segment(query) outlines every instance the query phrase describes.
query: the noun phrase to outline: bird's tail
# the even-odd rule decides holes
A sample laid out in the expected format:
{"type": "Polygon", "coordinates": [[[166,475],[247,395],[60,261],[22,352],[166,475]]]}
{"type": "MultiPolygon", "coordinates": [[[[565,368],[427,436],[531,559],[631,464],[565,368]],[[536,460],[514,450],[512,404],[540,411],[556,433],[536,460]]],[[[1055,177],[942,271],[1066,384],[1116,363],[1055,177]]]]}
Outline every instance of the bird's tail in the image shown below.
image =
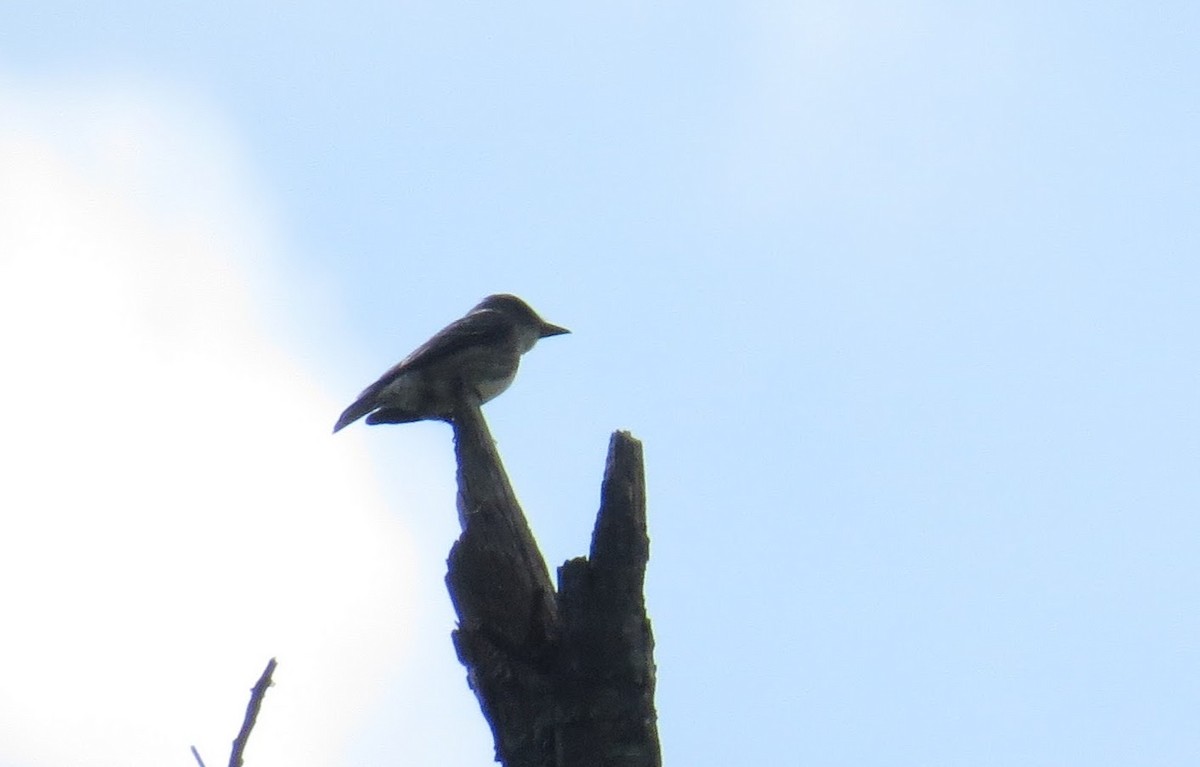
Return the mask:
{"type": "Polygon", "coordinates": [[[375,407],[373,397],[362,396],[347,408],[341,415],[337,421],[333,429],[333,434],[337,432],[371,412],[375,407]]]}
{"type": "Polygon", "coordinates": [[[374,411],[368,415],[366,421],[367,425],[390,424],[400,424],[432,419],[436,421],[438,417],[432,414],[415,412],[404,408],[386,407],[374,411]]]}

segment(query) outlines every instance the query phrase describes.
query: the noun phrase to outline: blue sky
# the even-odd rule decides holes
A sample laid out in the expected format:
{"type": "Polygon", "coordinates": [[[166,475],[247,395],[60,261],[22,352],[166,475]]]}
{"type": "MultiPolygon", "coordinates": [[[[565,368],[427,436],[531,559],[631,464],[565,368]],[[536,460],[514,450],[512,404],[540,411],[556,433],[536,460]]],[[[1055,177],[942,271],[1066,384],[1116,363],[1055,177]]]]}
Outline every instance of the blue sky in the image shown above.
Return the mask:
{"type": "MultiPolygon", "coordinates": [[[[7,439],[25,473],[56,459],[27,449],[30,440],[98,440],[92,459],[124,425],[89,404],[70,420],[24,406],[66,360],[84,353],[108,397],[127,398],[144,337],[118,356],[93,349],[45,353],[94,320],[87,294],[105,295],[113,269],[133,273],[101,307],[140,305],[169,285],[188,301],[162,301],[164,344],[204,350],[212,381],[188,390],[195,408],[136,408],[153,444],[211,438],[199,455],[223,454],[232,445],[302,450],[305,470],[246,471],[238,460],[206,474],[229,513],[213,516],[199,503],[130,522],[144,546],[236,537],[242,512],[313,501],[303,515],[262,518],[263,528],[299,543],[274,573],[297,607],[238,660],[230,715],[270,652],[279,653],[278,696],[301,671],[282,625],[313,638],[334,610],[360,634],[312,642],[312,664],[360,651],[356,636],[400,637],[394,647],[368,639],[357,692],[310,703],[311,720],[336,719],[338,735],[312,764],[483,763],[491,745],[447,638],[453,622],[440,576],[455,529],[450,431],[432,424],[326,433],[341,408],[381,371],[489,292],[515,291],[574,335],[547,340],[526,358],[517,384],[485,410],[550,566],[586,551],[609,432],[628,428],[646,443],[652,550],[647,596],[658,644],[660,729],[668,764],[1186,764],[1200,757],[1194,718],[1200,707],[1200,354],[1200,183],[1200,10],[1194,4],[702,3],[495,6],[422,2],[385,4],[42,4],[9,10],[0,36],[0,89],[8,106],[9,162],[45,179],[43,156],[117,198],[152,238],[123,234],[94,259],[78,248],[63,279],[89,287],[53,314],[65,327],[40,343],[41,321],[8,320],[8,345],[23,341],[9,409],[29,429],[7,439]],[[207,232],[195,250],[153,247],[192,230],[207,232]],[[134,268],[122,261],[126,242],[149,248],[134,268]],[[242,357],[213,349],[254,337],[242,357]],[[368,588],[372,573],[404,584],[368,588]]],[[[36,312],[62,296],[54,273],[31,271],[10,235],[7,269],[36,312]]],[[[192,582],[186,613],[219,622],[227,591],[192,582]]],[[[47,763],[38,747],[0,729],[0,765],[47,763]]],[[[128,491],[118,481],[87,500],[91,511],[121,508],[128,491]]],[[[0,231],[21,232],[23,188],[13,183],[0,231]]],[[[266,758],[297,732],[282,725],[255,742],[266,758]]],[[[40,237],[37,264],[54,262],[58,240],[40,237]]],[[[78,210],[47,191],[43,215],[78,210]]],[[[65,558],[93,578],[112,563],[65,558]]]]}

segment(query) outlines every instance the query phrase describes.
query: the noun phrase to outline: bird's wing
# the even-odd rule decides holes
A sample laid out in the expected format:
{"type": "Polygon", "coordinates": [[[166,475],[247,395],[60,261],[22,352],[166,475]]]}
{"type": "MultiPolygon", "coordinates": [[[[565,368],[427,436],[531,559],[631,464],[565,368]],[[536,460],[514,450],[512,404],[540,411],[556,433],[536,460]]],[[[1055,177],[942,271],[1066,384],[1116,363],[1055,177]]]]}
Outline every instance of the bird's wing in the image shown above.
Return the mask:
{"type": "Polygon", "coordinates": [[[469,347],[503,344],[508,334],[512,333],[511,321],[504,315],[494,310],[477,310],[453,322],[383,374],[379,379],[363,390],[355,401],[343,413],[334,429],[335,432],[378,407],[377,396],[399,377],[415,368],[432,365],[469,347]]]}
{"type": "Polygon", "coordinates": [[[497,311],[481,310],[471,313],[455,321],[439,332],[382,375],[378,380],[362,392],[359,399],[377,392],[405,373],[415,368],[433,365],[469,347],[490,345],[502,343],[511,329],[509,319],[497,311]]]}
{"type": "Polygon", "coordinates": [[[470,347],[501,345],[512,331],[511,322],[504,314],[493,310],[477,310],[455,321],[428,340],[385,374],[399,374],[413,368],[433,365],[470,347]]]}

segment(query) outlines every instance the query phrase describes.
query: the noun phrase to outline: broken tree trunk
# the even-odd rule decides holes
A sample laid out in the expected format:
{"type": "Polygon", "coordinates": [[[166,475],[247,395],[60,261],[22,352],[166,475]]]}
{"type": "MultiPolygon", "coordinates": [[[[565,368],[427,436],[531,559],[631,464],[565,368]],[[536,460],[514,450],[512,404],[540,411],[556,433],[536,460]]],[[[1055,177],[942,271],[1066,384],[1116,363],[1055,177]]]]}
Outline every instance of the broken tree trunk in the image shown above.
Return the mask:
{"type": "Polygon", "coordinates": [[[661,763],[653,698],[655,678],[652,636],[642,594],[648,552],[641,444],[624,431],[612,435],[590,554],[567,562],[559,570],[559,591],[554,590],[547,568],[514,495],[478,404],[463,403],[455,413],[454,425],[458,471],[458,503],[462,534],[449,553],[447,583],[460,623],[452,639],[495,738],[496,760],[509,767],[658,767],[661,763]]]}

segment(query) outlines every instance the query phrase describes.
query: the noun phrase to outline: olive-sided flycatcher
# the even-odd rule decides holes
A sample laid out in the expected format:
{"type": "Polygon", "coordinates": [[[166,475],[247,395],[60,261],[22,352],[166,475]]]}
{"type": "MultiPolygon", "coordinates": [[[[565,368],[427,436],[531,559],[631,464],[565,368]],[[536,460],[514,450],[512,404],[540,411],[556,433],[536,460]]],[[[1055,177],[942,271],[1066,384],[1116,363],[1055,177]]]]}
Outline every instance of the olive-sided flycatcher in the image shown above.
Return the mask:
{"type": "Polygon", "coordinates": [[[489,401],[508,388],[516,375],[521,355],[530,350],[539,339],[571,332],[566,329],[544,321],[522,300],[511,294],[489,295],[464,316],[446,327],[367,387],[341,415],[334,427],[334,433],[365,415],[367,424],[404,423],[422,420],[450,420],[457,399],[465,392],[473,392],[483,402],[489,401]]]}

